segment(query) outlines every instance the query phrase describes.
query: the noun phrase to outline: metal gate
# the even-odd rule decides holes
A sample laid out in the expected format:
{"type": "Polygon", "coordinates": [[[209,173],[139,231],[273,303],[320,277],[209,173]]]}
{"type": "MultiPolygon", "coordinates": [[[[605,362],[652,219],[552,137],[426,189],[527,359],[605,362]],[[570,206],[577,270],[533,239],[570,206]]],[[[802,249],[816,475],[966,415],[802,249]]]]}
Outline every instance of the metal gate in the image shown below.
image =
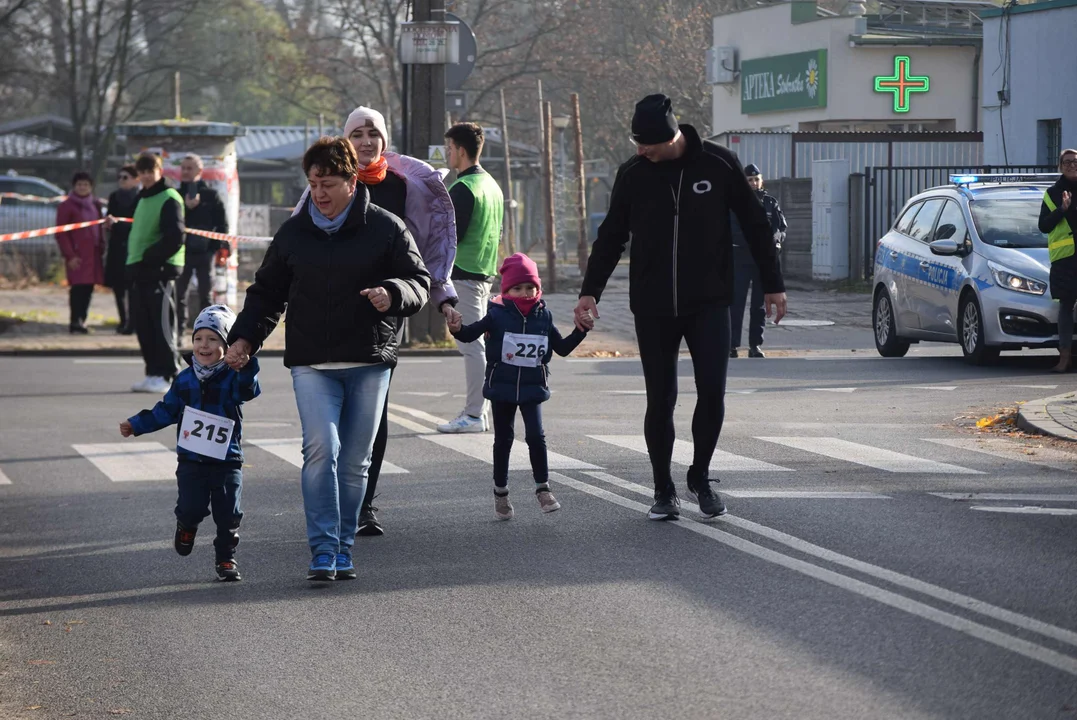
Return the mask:
{"type": "Polygon", "coordinates": [[[898,213],[910,198],[930,188],[949,184],[949,174],[977,174],[994,173],[1013,174],[1036,173],[1057,173],[1057,167],[1047,166],[1027,165],[1023,166],[958,166],[867,167],[863,176],[864,190],[864,222],[863,249],[864,277],[872,277],[875,244],[891,227],[898,213]]]}

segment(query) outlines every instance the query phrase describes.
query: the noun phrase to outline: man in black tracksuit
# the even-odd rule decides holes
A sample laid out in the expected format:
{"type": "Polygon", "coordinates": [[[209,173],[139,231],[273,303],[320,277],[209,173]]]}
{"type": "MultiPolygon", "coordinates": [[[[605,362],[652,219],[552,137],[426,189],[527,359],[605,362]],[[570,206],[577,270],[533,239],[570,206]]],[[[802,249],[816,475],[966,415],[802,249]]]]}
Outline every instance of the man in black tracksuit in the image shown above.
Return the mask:
{"type": "MultiPolygon", "coordinates": [[[[202,310],[211,305],[212,275],[214,258],[220,242],[188,233],[186,241],[186,253],[184,269],[176,284],[178,299],[178,325],[180,338],[186,334],[188,316],[192,323],[202,310]],[[188,314],[188,289],[193,274],[197,277],[198,307],[188,314]]],[[[181,183],[179,191],[184,200],[187,228],[228,234],[229,229],[225,206],[218,192],[210,187],[202,180],[203,164],[201,157],[195,154],[188,154],[181,162],[181,183]]]]}
{"type": "MultiPolygon", "coordinates": [[[[765,358],[762,348],[765,322],[764,294],[757,265],[735,216],[731,216],[733,239],[735,271],[734,301],[731,308],[731,341],[730,358],[737,358],[742,335],[742,324],[746,306],[750,308],[749,317],[749,358],[765,358]],[[749,284],[751,289],[751,302],[748,306],[749,284]]],[[[776,198],[763,190],[763,178],[757,165],[749,164],[744,169],[749,184],[766,211],[776,251],[780,260],[781,245],[784,240],[787,223],[776,198]]]]}
{"type": "Polygon", "coordinates": [[[730,314],[734,280],[729,212],[736,214],[759,269],[768,307],[776,306],[776,323],[785,315],[786,299],[769,222],[735,154],[723,146],[701,139],[693,126],[677,124],[668,96],[652,94],[637,104],[631,127],[638,154],[619,168],[611,196],[609,210],[593,245],[576,310],[576,325],[590,330],[604,286],[631,238],[630,273],[630,306],[634,316],[647,393],[644,430],[655,481],[655,503],[648,516],[652,519],[677,519],[681,510],[670,468],[675,436],[673,414],[676,403],[678,355],[683,338],[692,356],[698,399],[692,425],[694,456],[686,481],[706,518],[724,514],[727,508],[709,486],[708,470],[724,419],[724,394],[730,344],[730,314]]]}

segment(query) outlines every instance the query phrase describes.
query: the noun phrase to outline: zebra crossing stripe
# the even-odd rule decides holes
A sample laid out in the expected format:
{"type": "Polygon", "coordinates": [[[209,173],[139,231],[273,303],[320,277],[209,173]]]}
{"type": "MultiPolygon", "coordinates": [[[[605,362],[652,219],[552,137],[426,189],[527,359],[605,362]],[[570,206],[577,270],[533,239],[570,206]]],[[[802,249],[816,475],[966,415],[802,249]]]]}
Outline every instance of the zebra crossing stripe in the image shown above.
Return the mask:
{"type": "Polygon", "coordinates": [[[1016,507],[988,506],[971,506],[971,510],[997,513],[1020,514],[1065,516],[1070,516],[1077,515],[1077,509],[1071,508],[1059,508],[1030,506],[1016,507]]]}
{"type": "Polygon", "coordinates": [[[869,492],[815,491],[779,490],[721,490],[722,494],[737,498],[786,499],[876,499],[887,500],[892,499],[891,496],[869,492]]]}
{"type": "Polygon", "coordinates": [[[421,434],[427,434],[436,431],[432,428],[401,417],[393,413],[387,413],[387,419],[391,422],[414,432],[421,434]]]}
{"type": "Polygon", "coordinates": [[[444,424],[448,423],[448,420],[435,416],[420,410],[393,403],[388,404],[389,409],[397,413],[409,415],[417,419],[432,423],[436,425],[444,424]]]}
{"type": "Polygon", "coordinates": [[[946,499],[958,501],[1000,501],[1023,502],[1068,502],[1073,503],[1077,502],[1077,495],[1067,494],[1021,494],[991,493],[954,493],[932,492],[930,495],[946,499]]]}
{"type": "Polygon", "coordinates": [[[944,446],[981,453],[1005,459],[1031,463],[1069,472],[1077,470],[1077,454],[1050,448],[1029,448],[1015,447],[1011,442],[998,438],[954,438],[952,439],[925,439],[925,441],[944,446]]]}
{"type": "Polygon", "coordinates": [[[12,482],[0,468],[0,485],[11,485],[12,482]]]}
{"type": "MultiPolygon", "coordinates": [[[[303,464],[302,449],[302,438],[289,438],[287,439],[274,439],[248,440],[247,442],[268,452],[298,468],[302,468],[303,464]]],[[[409,471],[387,461],[383,461],[381,474],[407,474],[409,471]]]]}
{"type": "MultiPolygon", "coordinates": [[[[476,434],[422,435],[422,439],[435,443],[442,447],[452,450],[488,464],[492,464],[493,438],[491,433],[476,434]]],[[[548,465],[551,470],[602,470],[598,466],[548,450],[548,465]]],[[[510,455],[509,471],[531,470],[531,468],[526,444],[522,438],[514,442],[510,455]]]]}
{"type": "Polygon", "coordinates": [[[125,442],[123,443],[82,444],[72,445],[73,449],[88,460],[113,482],[156,481],[175,479],[177,460],[176,452],[157,442],[125,442]]]}
{"type": "MultiPolygon", "coordinates": [[[[709,469],[714,472],[791,472],[792,469],[716,449],[709,469]]],[[[640,435],[589,435],[592,439],[643,454],[648,453],[644,436],[640,435]]],[[[693,459],[693,443],[681,440],[675,440],[672,461],[680,465],[691,466],[693,459]]]]}
{"type": "Polygon", "coordinates": [[[840,460],[894,473],[953,474],[984,474],[980,471],[916,457],[893,451],[831,437],[757,437],[757,439],[840,460]]]}

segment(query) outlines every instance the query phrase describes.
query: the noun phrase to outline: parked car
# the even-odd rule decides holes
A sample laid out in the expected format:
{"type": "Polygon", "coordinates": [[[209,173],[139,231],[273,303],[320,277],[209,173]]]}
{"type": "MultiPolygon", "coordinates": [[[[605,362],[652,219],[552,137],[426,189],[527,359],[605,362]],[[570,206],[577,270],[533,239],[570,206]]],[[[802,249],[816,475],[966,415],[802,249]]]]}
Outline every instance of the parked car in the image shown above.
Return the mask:
{"type": "MultiPolygon", "coordinates": [[[[9,233],[48,227],[55,224],[57,203],[45,203],[18,199],[0,198],[0,233],[9,233]]],[[[23,195],[52,198],[64,195],[64,191],[52,183],[37,177],[10,175],[0,175],[0,193],[12,192],[23,195]]]]}
{"type": "Polygon", "coordinates": [[[1002,350],[1057,347],[1058,304],[1050,299],[1047,236],[1038,230],[1039,208],[1046,188],[1057,179],[1057,175],[953,175],[951,185],[931,188],[908,201],[890,231],[878,240],[874,265],[873,326],[877,351],[884,357],[904,357],[911,344],[922,340],[960,343],[966,361],[978,365],[993,362],[1002,350]]]}

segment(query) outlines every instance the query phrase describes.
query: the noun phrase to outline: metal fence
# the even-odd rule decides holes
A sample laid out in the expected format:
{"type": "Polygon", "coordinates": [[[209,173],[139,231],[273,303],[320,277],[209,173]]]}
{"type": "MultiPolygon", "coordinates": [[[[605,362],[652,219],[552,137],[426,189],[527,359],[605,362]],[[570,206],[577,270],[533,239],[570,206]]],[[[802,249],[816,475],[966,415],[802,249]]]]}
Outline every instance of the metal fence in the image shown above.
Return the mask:
{"type": "Polygon", "coordinates": [[[1032,165],[1022,166],[988,166],[957,165],[949,166],[867,167],[862,177],[854,173],[850,182],[861,182],[864,201],[863,229],[863,241],[864,245],[862,257],[864,277],[870,277],[873,270],[875,242],[891,228],[899,212],[910,198],[930,188],[949,184],[949,175],[956,174],[1002,173],[1006,174],[1053,173],[1057,171],[1056,167],[1032,165]]]}

